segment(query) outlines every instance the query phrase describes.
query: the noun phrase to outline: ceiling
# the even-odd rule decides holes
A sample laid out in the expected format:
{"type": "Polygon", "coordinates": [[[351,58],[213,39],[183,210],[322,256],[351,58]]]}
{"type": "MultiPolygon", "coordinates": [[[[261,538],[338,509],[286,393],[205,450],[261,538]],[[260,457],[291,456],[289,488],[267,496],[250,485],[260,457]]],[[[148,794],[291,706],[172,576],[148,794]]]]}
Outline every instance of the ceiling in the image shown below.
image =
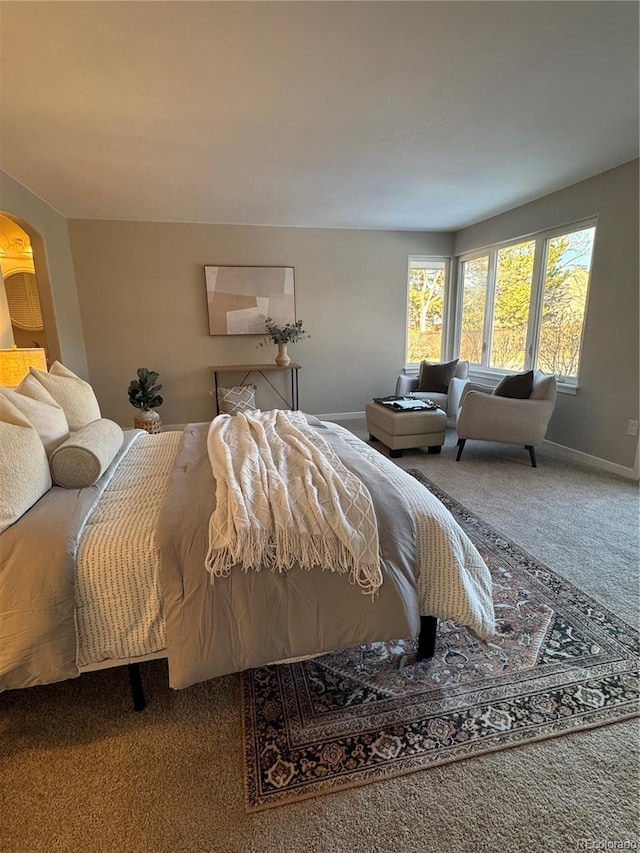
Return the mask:
{"type": "Polygon", "coordinates": [[[0,167],[69,218],[83,218],[377,229],[456,230],[638,157],[638,2],[630,2],[260,2],[6,2],[1,2],[0,167]]]}

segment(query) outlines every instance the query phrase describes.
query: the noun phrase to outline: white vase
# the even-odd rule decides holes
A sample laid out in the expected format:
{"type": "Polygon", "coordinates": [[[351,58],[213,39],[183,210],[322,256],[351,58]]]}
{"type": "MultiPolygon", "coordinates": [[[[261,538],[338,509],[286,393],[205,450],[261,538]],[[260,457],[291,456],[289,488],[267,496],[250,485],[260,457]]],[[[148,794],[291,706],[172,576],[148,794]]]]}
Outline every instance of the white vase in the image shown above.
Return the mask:
{"type": "Polygon", "coordinates": [[[288,354],[287,349],[287,343],[277,343],[278,350],[278,354],[275,360],[275,362],[277,365],[285,367],[289,364],[291,360],[288,354]]]}

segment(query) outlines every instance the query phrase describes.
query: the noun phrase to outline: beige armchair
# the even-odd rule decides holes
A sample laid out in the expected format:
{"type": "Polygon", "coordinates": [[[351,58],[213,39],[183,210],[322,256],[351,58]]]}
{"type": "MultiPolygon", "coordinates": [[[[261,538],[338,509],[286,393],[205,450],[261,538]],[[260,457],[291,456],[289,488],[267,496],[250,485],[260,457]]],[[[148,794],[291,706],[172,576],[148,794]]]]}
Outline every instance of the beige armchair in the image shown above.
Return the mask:
{"type": "Polygon", "coordinates": [[[395,396],[404,396],[411,394],[417,399],[430,399],[435,403],[447,414],[448,418],[454,418],[458,410],[462,394],[468,381],[469,367],[469,361],[459,361],[453,378],[450,383],[447,394],[433,391],[417,391],[419,381],[418,376],[409,374],[404,371],[396,380],[395,396]]]}
{"type": "Polygon", "coordinates": [[[494,395],[491,387],[469,383],[464,390],[457,418],[458,449],[456,461],[460,460],[466,441],[470,439],[519,444],[523,445],[529,452],[532,466],[537,467],[534,447],[543,439],[555,405],[557,390],[556,378],[537,371],[534,376],[532,393],[528,399],[521,399],[494,395]]]}

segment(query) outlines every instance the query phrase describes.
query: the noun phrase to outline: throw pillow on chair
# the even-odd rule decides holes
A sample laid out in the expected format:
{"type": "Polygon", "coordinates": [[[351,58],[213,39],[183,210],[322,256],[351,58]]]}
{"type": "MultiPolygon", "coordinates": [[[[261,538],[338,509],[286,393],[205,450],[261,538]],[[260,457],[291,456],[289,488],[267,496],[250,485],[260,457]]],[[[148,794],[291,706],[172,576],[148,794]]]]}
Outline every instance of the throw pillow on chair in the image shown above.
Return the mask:
{"type": "Polygon", "coordinates": [[[418,387],[418,392],[434,392],[446,394],[448,391],[450,383],[455,374],[459,359],[454,360],[446,363],[435,363],[424,360],[421,362],[419,374],[418,387]]]}
{"type": "Polygon", "coordinates": [[[493,395],[512,398],[525,399],[530,398],[533,389],[534,377],[534,370],[529,371],[511,376],[507,376],[502,379],[493,391],[493,395]]]}

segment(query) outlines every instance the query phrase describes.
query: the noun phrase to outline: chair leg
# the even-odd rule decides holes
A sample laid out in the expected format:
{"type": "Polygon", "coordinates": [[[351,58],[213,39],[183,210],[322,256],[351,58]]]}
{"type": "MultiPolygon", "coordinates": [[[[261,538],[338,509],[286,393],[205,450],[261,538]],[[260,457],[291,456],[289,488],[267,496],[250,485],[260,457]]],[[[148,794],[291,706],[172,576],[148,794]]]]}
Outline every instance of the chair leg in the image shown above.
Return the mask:
{"type": "Polygon", "coordinates": [[[532,467],[536,468],[537,466],[535,451],[534,446],[532,445],[526,445],[525,447],[529,452],[532,467]]]}
{"type": "Polygon", "coordinates": [[[458,446],[458,450],[456,458],[456,461],[459,461],[461,457],[466,441],[466,439],[458,439],[457,446],[458,446]]]}

